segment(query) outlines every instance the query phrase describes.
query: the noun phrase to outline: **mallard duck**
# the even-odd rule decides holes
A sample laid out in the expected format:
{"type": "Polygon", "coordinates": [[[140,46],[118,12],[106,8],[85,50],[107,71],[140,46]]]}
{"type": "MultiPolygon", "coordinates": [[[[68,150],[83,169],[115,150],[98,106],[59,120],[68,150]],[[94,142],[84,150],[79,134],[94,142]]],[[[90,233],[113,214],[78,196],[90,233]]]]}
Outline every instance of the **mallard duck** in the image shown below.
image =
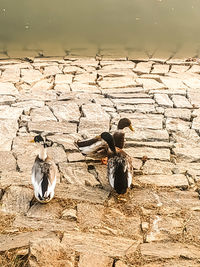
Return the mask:
{"type": "MultiPolygon", "coordinates": [[[[75,142],[75,144],[83,155],[86,156],[96,159],[101,159],[106,157],[107,156],[108,146],[107,142],[100,137],[102,136],[96,136],[95,138],[75,142]]],[[[128,118],[123,118],[119,120],[117,128],[113,135],[115,146],[122,149],[124,146],[125,139],[125,135],[124,128],[129,127],[130,131],[134,131],[131,122],[128,118]]]]}
{"type": "Polygon", "coordinates": [[[50,201],[53,197],[56,183],[57,168],[55,164],[52,159],[48,157],[47,153],[47,149],[48,143],[46,142],[45,141],[41,135],[38,135],[33,138],[35,139],[30,142],[34,142],[36,143],[40,146],[40,150],[38,155],[36,156],[35,161],[32,168],[32,178],[31,176],[33,186],[34,188],[34,193],[37,200],[42,203],[46,203],[50,201]]]}
{"type": "Polygon", "coordinates": [[[106,132],[101,133],[101,138],[108,144],[109,148],[108,153],[107,174],[111,187],[115,189],[115,191],[119,194],[125,194],[127,190],[130,186],[132,182],[132,172],[133,170],[131,157],[125,152],[121,149],[116,147],[114,143],[113,137],[110,133],[106,132]]]}

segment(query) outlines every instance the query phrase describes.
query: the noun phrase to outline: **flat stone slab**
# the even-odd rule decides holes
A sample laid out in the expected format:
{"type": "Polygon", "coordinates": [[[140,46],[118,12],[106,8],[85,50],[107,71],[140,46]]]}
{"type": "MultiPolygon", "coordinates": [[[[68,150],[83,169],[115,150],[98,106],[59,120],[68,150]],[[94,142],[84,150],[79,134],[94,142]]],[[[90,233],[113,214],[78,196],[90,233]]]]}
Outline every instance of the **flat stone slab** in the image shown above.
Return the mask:
{"type": "Polygon", "coordinates": [[[128,99],[124,98],[117,98],[113,99],[113,102],[116,104],[130,104],[128,105],[133,104],[131,105],[140,104],[153,104],[156,102],[153,99],[149,98],[131,98],[133,99],[126,98],[128,99]]]}
{"type": "Polygon", "coordinates": [[[155,101],[159,104],[158,105],[166,107],[173,107],[173,103],[168,96],[169,95],[163,94],[154,94],[155,101]]]}
{"type": "Polygon", "coordinates": [[[42,237],[40,238],[44,238],[49,234],[45,231],[40,231],[36,232],[29,232],[17,234],[12,235],[2,234],[0,236],[1,240],[0,249],[1,252],[8,251],[12,249],[26,247],[28,247],[30,241],[35,238],[42,237]]]}
{"type": "Polygon", "coordinates": [[[0,95],[12,95],[14,96],[19,94],[18,90],[17,89],[12,83],[4,82],[0,82],[0,95]]]}
{"type": "Polygon", "coordinates": [[[123,88],[136,86],[137,84],[134,78],[134,77],[129,76],[131,77],[110,78],[108,79],[109,78],[104,78],[103,81],[100,81],[99,84],[102,89],[111,88],[123,88]]]}
{"type": "Polygon", "coordinates": [[[46,106],[44,106],[44,107],[32,109],[30,113],[31,121],[34,122],[51,121],[57,121],[56,118],[49,108],[46,106]]]}
{"type": "Polygon", "coordinates": [[[33,190],[31,190],[31,189],[19,186],[11,186],[10,188],[6,190],[5,194],[3,195],[1,209],[2,212],[10,213],[11,214],[26,213],[30,207],[30,201],[32,200],[33,196],[33,190]]]}
{"type": "Polygon", "coordinates": [[[0,151],[0,171],[15,171],[17,166],[16,165],[16,161],[11,151],[0,151]]]}
{"type": "Polygon", "coordinates": [[[12,142],[13,139],[16,135],[16,133],[18,129],[18,125],[17,120],[13,120],[3,119],[1,120],[0,121],[0,151],[9,151],[11,150],[12,142]]]}
{"type": "Polygon", "coordinates": [[[59,168],[64,177],[63,178],[67,183],[79,185],[86,185],[95,186],[99,184],[99,183],[92,174],[88,172],[88,167],[86,163],[84,162],[68,163],[64,162],[59,164],[59,168]]]}
{"type": "Polygon", "coordinates": [[[84,266],[91,267],[112,267],[113,265],[113,259],[109,257],[96,254],[85,252],[87,253],[81,253],[80,255],[79,264],[78,262],[78,267],[86,267],[84,266]]]}
{"type": "Polygon", "coordinates": [[[153,259],[166,259],[183,257],[189,259],[199,259],[200,255],[200,253],[199,248],[192,245],[190,245],[178,243],[166,242],[168,243],[154,243],[153,247],[151,243],[145,243],[141,245],[141,252],[142,256],[153,259]]]}
{"type": "Polygon", "coordinates": [[[69,231],[76,230],[77,227],[76,222],[68,221],[55,218],[37,218],[33,216],[34,217],[21,216],[17,216],[13,223],[13,225],[14,227],[19,229],[23,227],[23,228],[31,230],[37,230],[43,229],[46,231],[69,231]]]}
{"type": "Polygon", "coordinates": [[[147,174],[150,175],[161,174],[168,175],[172,175],[172,170],[177,166],[170,162],[161,161],[157,160],[147,160],[142,168],[143,173],[147,175],[147,174]]]}
{"type": "Polygon", "coordinates": [[[82,253],[87,252],[93,253],[98,250],[98,254],[108,256],[116,257],[120,257],[125,256],[126,252],[131,246],[135,246],[135,251],[137,246],[137,242],[131,239],[119,237],[107,236],[105,239],[105,236],[101,235],[91,234],[87,233],[69,232],[68,233],[64,233],[64,235],[61,243],[68,245],[73,249],[77,251],[82,253]]]}
{"type": "Polygon", "coordinates": [[[166,121],[166,129],[172,131],[176,132],[177,131],[185,131],[189,129],[190,129],[191,125],[191,123],[187,121],[182,120],[178,118],[167,118],[166,121]]]}
{"type": "Polygon", "coordinates": [[[158,148],[144,147],[129,147],[131,148],[126,148],[125,150],[131,157],[142,158],[145,156],[150,159],[168,160],[170,160],[170,151],[171,150],[162,148],[156,149],[158,148]]]}
{"type": "Polygon", "coordinates": [[[146,175],[138,177],[138,179],[141,183],[153,185],[164,187],[168,186],[171,187],[186,187],[188,186],[188,182],[186,176],[182,174],[166,175],[161,174],[159,175],[146,175]]]}
{"type": "Polygon", "coordinates": [[[165,117],[178,118],[185,120],[186,120],[190,121],[191,117],[191,110],[187,109],[173,108],[167,108],[169,109],[165,109],[165,117]]]}
{"type": "MultiPolygon", "coordinates": [[[[126,136],[127,140],[144,141],[169,141],[169,135],[167,131],[168,130],[162,130],[144,129],[136,129],[134,133],[130,133],[130,131],[126,130],[126,136]]],[[[133,127],[135,127],[134,124],[133,127]]]]}
{"type": "Polygon", "coordinates": [[[52,110],[55,117],[61,122],[65,121],[72,122],[79,122],[80,115],[81,115],[79,110],[79,106],[75,103],[71,102],[67,103],[60,102],[56,102],[51,105],[50,103],[50,106],[52,110]]]}
{"type": "Polygon", "coordinates": [[[126,117],[130,119],[134,128],[139,128],[150,129],[161,130],[163,127],[163,115],[151,114],[133,113],[134,114],[128,113],[121,113],[120,116],[122,117],[126,117]]]}
{"type": "Polygon", "coordinates": [[[59,184],[61,185],[57,185],[55,192],[55,197],[59,199],[71,199],[79,201],[86,201],[92,203],[101,204],[105,203],[104,202],[107,198],[109,194],[109,192],[107,192],[98,188],[87,186],[85,186],[81,185],[81,186],[70,184],[61,184],[63,185],[59,184]]]}
{"type": "Polygon", "coordinates": [[[185,96],[177,95],[173,95],[172,98],[173,103],[174,101],[174,106],[178,108],[192,108],[192,105],[191,104],[185,96]]]}
{"type": "Polygon", "coordinates": [[[168,88],[171,89],[186,89],[187,87],[182,81],[181,79],[169,77],[160,77],[161,82],[168,88]]]}
{"type": "Polygon", "coordinates": [[[40,122],[28,122],[28,128],[30,132],[43,133],[41,132],[50,133],[61,133],[65,134],[68,133],[76,133],[77,129],[77,125],[75,123],[61,122],[51,121],[51,123],[50,123],[47,121],[42,121],[40,122]]]}

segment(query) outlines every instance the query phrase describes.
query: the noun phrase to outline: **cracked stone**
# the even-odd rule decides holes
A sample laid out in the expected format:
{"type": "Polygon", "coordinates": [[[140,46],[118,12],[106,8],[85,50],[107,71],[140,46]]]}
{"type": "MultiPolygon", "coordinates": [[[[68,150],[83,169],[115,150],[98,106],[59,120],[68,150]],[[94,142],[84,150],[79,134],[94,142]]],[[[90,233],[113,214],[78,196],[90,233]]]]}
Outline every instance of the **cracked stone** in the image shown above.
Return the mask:
{"type": "Polygon", "coordinates": [[[51,123],[50,123],[47,121],[43,121],[41,122],[28,122],[28,128],[30,132],[43,133],[41,132],[50,133],[60,133],[64,134],[69,133],[76,133],[77,127],[78,126],[74,123],[62,122],[51,121],[51,123]]]}
{"type": "Polygon", "coordinates": [[[154,105],[144,104],[131,105],[123,104],[117,104],[116,109],[117,107],[118,112],[128,112],[130,111],[142,113],[151,113],[155,112],[155,108],[154,105]]]}
{"type": "Polygon", "coordinates": [[[108,227],[110,229],[114,230],[117,236],[119,236],[128,237],[138,241],[141,240],[141,234],[140,217],[136,215],[134,215],[134,217],[130,215],[129,216],[125,216],[122,212],[117,209],[113,208],[109,208],[103,218],[104,226],[108,227]],[[117,221],[117,225],[116,223],[117,221]]]}
{"type": "Polygon", "coordinates": [[[64,266],[73,267],[75,263],[75,251],[73,251],[68,247],[65,246],[65,244],[61,243],[59,238],[55,236],[56,237],[51,237],[52,235],[51,233],[49,238],[48,235],[45,239],[41,238],[38,238],[30,242],[29,256],[28,263],[30,267],[34,267],[45,266],[43,267],[52,266],[64,266]]]}
{"type": "Polygon", "coordinates": [[[200,252],[198,248],[192,245],[176,243],[169,242],[165,243],[154,243],[153,247],[151,243],[143,243],[141,246],[141,255],[150,259],[163,259],[176,258],[183,257],[189,259],[198,259],[200,256],[200,252]]]}
{"type": "Polygon", "coordinates": [[[0,118],[0,151],[9,151],[11,150],[12,142],[13,139],[16,135],[16,133],[18,129],[18,124],[16,120],[5,119],[1,120],[0,118]]]}
{"type": "Polygon", "coordinates": [[[172,96],[172,100],[174,103],[175,107],[180,108],[192,108],[192,106],[189,101],[188,101],[186,97],[179,95],[174,95],[172,96]]]}
{"type": "Polygon", "coordinates": [[[166,129],[172,131],[185,131],[190,128],[191,123],[186,121],[180,120],[182,119],[171,118],[167,118],[166,123],[166,129]]]}
{"type": "Polygon", "coordinates": [[[62,183],[57,185],[55,194],[56,198],[61,199],[67,200],[70,199],[80,201],[86,201],[87,199],[87,202],[99,204],[103,204],[107,198],[109,194],[110,193],[96,187],[86,186],[83,185],[67,184],[62,183]]]}
{"type": "Polygon", "coordinates": [[[171,175],[172,173],[172,169],[176,166],[173,163],[169,162],[160,161],[156,160],[147,160],[144,165],[142,169],[144,174],[149,175],[160,174],[171,175]]]}
{"type": "Polygon", "coordinates": [[[43,80],[36,82],[31,88],[32,91],[38,90],[39,91],[43,90],[43,91],[52,89],[53,87],[53,82],[50,80],[43,80]]]}
{"type": "Polygon", "coordinates": [[[62,72],[58,66],[56,65],[52,66],[47,66],[44,68],[43,75],[48,76],[56,75],[57,74],[61,74],[62,72]]]}
{"type": "Polygon", "coordinates": [[[5,82],[0,82],[0,95],[8,95],[15,96],[19,94],[19,93],[16,87],[11,83],[6,82],[4,83],[5,82]]]}
{"type": "Polygon", "coordinates": [[[152,94],[166,94],[171,96],[172,95],[182,95],[186,96],[186,89],[163,89],[161,90],[150,90],[149,92],[150,96],[152,94]]]}
{"type": "Polygon", "coordinates": [[[153,129],[157,130],[162,129],[163,119],[163,115],[151,114],[133,113],[134,114],[124,113],[119,115],[122,117],[126,117],[130,119],[134,128],[138,128],[138,129],[142,128],[147,129],[153,129]]]}
{"type": "Polygon", "coordinates": [[[64,177],[63,180],[65,180],[67,183],[79,185],[86,185],[95,186],[99,184],[99,183],[92,174],[88,172],[88,168],[86,163],[84,162],[71,163],[61,162],[63,163],[59,163],[59,168],[64,177]]]}
{"type": "Polygon", "coordinates": [[[82,110],[84,117],[86,117],[88,119],[95,121],[106,121],[110,120],[110,118],[108,114],[104,111],[100,105],[91,103],[92,104],[87,104],[82,106],[82,110]]]}
{"type": "Polygon", "coordinates": [[[74,82],[69,86],[71,86],[72,92],[79,92],[94,93],[101,93],[100,89],[95,85],[91,85],[78,82],[74,82]]]}
{"type": "Polygon", "coordinates": [[[57,121],[55,117],[51,111],[47,106],[44,106],[44,107],[32,109],[30,113],[31,121],[34,122],[52,121],[57,121]]]}
{"type": "Polygon", "coordinates": [[[191,110],[186,109],[174,108],[167,108],[169,109],[165,109],[165,117],[178,118],[185,120],[186,120],[190,121],[191,117],[191,110]]]}
{"type": "Polygon", "coordinates": [[[84,266],[91,267],[112,267],[113,265],[113,259],[106,256],[99,255],[95,253],[89,253],[85,252],[87,253],[82,253],[80,254],[80,258],[78,263],[78,267],[86,267],[84,266]]]}
{"type": "Polygon", "coordinates": [[[125,254],[128,248],[134,244],[134,240],[126,238],[109,236],[105,237],[104,235],[90,234],[85,233],[69,232],[70,233],[65,232],[61,243],[68,245],[73,249],[79,252],[84,253],[93,253],[97,251],[99,255],[109,256],[114,257],[120,257],[125,256],[125,254]]]}
{"type": "Polygon", "coordinates": [[[77,82],[89,84],[93,85],[93,84],[95,85],[96,84],[96,80],[97,76],[95,73],[85,73],[83,74],[75,75],[74,82],[77,82]]]}
{"type": "Polygon", "coordinates": [[[16,161],[11,151],[0,151],[0,170],[1,172],[5,170],[6,171],[15,171],[16,169],[16,161]]]}
{"type": "MultiPolygon", "coordinates": [[[[134,132],[134,134],[129,132],[126,129],[126,136],[127,140],[144,141],[167,141],[168,143],[169,139],[169,135],[167,131],[165,130],[159,130],[143,129],[139,129],[138,127],[137,131],[134,132]]],[[[133,127],[135,128],[135,126],[133,123],[133,127]]]]}
{"type": "Polygon", "coordinates": [[[113,88],[118,88],[133,87],[137,85],[136,81],[135,81],[134,77],[128,76],[130,77],[122,77],[116,78],[118,77],[112,78],[104,78],[101,82],[100,80],[99,84],[102,89],[113,88]]]}
{"type": "Polygon", "coordinates": [[[5,69],[0,78],[0,81],[3,82],[8,82],[17,83],[20,79],[20,68],[15,66],[10,66],[10,67],[5,69]]]}
{"type": "Polygon", "coordinates": [[[144,89],[148,90],[157,89],[162,89],[166,88],[166,86],[159,82],[158,82],[154,79],[143,79],[139,78],[135,80],[140,84],[142,84],[144,89]]]}
{"type": "Polygon", "coordinates": [[[125,150],[131,157],[142,158],[145,156],[147,156],[148,159],[153,159],[166,160],[170,160],[170,150],[168,149],[162,148],[158,149],[149,147],[129,147],[131,148],[126,148],[125,150]]]}
{"type": "Polygon", "coordinates": [[[74,73],[78,74],[81,74],[85,72],[86,71],[81,68],[76,66],[72,66],[68,65],[70,66],[65,66],[63,70],[63,73],[66,74],[76,74],[74,73]]]}
{"type": "Polygon", "coordinates": [[[4,105],[5,106],[1,105],[3,106],[0,106],[0,120],[3,119],[13,120],[17,121],[23,110],[22,108],[12,107],[4,105]]]}
{"type": "Polygon", "coordinates": [[[196,78],[187,78],[189,79],[185,79],[183,82],[190,88],[195,89],[199,89],[200,87],[200,79],[196,78]]]}
{"type": "Polygon", "coordinates": [[[13,214],[24,213],[26,213],[30,207],[30,201],[32,200],[33,196],[33,190],[19,186],[11,186],[10,188],[6,190],[5,194],[3,195],[2,200],[1,211],[13,214]]]}
{"type": "Polygon", "coordinates": [[[28,246],[31,239],[39,237],[44,238],[47,236],[47,232],[43,231],[39,231],[37,232],[29,232],[16,234],[12,235],[4,234],[0,235],[1,240],[0,249],[1,252],[8,251],[12,249],[20,248],[28,246]]]}
{"type": "Polygon", "coordinates": [[[150,62],[139,62],[133,70],[134,72],[142,74],[140,73],[150,73],[150,72],[152,66],[152,62],[148,61],[150,62]]]}
{"type": "Polygon", "coordinates": [[[70,91],[70,87],[69,84],[57,84],[54,86],[54,90],[58,92],[70,93],[71,89],[70,91]]]}
{"type": "Polygon", "coordinates": [[[177,235],[181,235],[182,234],[182,230],[184,226],[184,222],[183,218],[175,218],[168,216],[163,216],[163,217],[156,215],[151,218],[152,223],[151,224],[151,231],[147,233],[146,240],[147,242],[167,240],[169,241],[169,240],[177,235]]]}
{"type": "Polygon", "coordinates": [[[178,187],[186,187],[188,186],[188,182],[186,176],[182,174],[166,175],[161,174],[159,175],[152,175],[142,176],[138,177],[138,179],[141,183],[153,185],[160,186],[178,187]]]}
{"type": "Polygon", "coordinates": [[[188,70],[189,66],[177,65],[172,65],[170,72],[180,73],[185,72],[188,70]]]}
{"type": "Polygon", "coordinates": [[[153,71],[152,69],[151,73],[160,74],[164,74],[168,72],[169,70],[169,65],[163,64],[156,64],[154,65],[153,66],[153,71]]]}
{"type": "Polygon", "coordinates": [[[200,131],[200,116],[199,116],[195,118],[194,117],[192,124],[192,129],[194,129],[200,131]]]}
{"type": "Polygon", "coordinates": [[[170,99],[167,94],[154,94],[155,101],[159,104],[158,105],[166,107],[173,107],[173,103],[170,99]]]}
{"type": "Polygon", "coordinates": [[[200,108],[200,95],[199,91],[195,90],[188,90],[187,95],[188,93],[188,97],[190,101],[193,106],[193,107],[198,108],[200,108]]]}
{"type": "Polygon", "coordinates": [[[85,232],[86,231],[90,231],[91,233],[95,229],[101,226],[102,221],[104,213],[104,206],[102,205],[95,205],[88,203],[79,203],[77,206],[77,218],[79,225],[80,229],[85,232]]]}
{"type": "Polygon", "coordinates": [[[17,229],[23,228],[26,230],[33,230],[37,231],[41,229],[45,229],[47,231],[54,231],[58,232],[65,231],[70,231],[75,230],[77,229],[77,225],[75,221],[70,221],[54,218],[55,217],[50,218],[50,216],[46,216],[46,219],[45,216],[46,215],[44,212],[44,218],[37,217],[37,221],[35,217],[20,216],[16,216],[15,221],[14,219],[13,225],[14,229],[19,228],[17,229]]]}
{"type": "Polygon", "coordinates": [[[22,76],[21,80],[26,83],[31,84],[32,84],[42,79],[43,77],[43,76],[40,71],[32,69],[22,69],[21,72],[21,76],[22,76]]]}
{"type": "Polygon", "coordinates": [[[187,87],[183,84],[182,80],[176,78],[166,77],[160,77],[161,82],[167,87],[170,89],[186,89],[187,87]]]}
{"type": "Polygon", "coordinates": [[[77,104],[72,102],[67,102],[69,103],[63,102],[56,102],[51,105],[50,106],[53,111],[53,113],[58,120],[58,121],[63,122],[63,121],[74,122],[79,122],[80,114],[79,108],[77,104]]]}
{"type": "Polygon", "coordinates": [[[65,83],[69,84],[72,83],[72,78],[73,76],[69,74],[56,74],[55,79],[55,84],[64,84],[62,83],[66,84],[65,83]]]}
{"type": "Polygon", "coordinates": [[[0,187],[4,189],[11,186],[19,186],[24,185],[22,186],[27,186],[27,187],[31,185],[31,180],[27,175],[27,173],[22,172],[18,172],[15,170],[11,172],[8,168],[8,170],[2,172],[0,176],[0,187]]]}
{"type": "Polygon", "coordinates": [[[34,100],[28,100],[26,101],[22,101],[12,104],[12,108],[13,107],[23,108],[23,110],[26,114],[30,114],[29,113],[32,108],[39,108],[44,107],[44,103],[45,105],[44,101],[34,100]]]}
{"type": "MultiPolygon", "coordinates": [[[[98,135],[105,131],[109,131],[109,120],[101,120],[99,121],[94,119],[94,121],[90,118],[86,118],[82,117],[80,120],[79,128],[78,129],[78,133],[81,135],[85,135],[87,139],[88,138],[91,138],[95,136],[96,135],[98,135]],[[90,129],[89,131],[87,130],[90,129]]],[[[97,116],[99,119],[100,114],[98,114],[97,116]]]]}
{"type": "Polygon", "coordinates": [[[175,148],[173,148],[173,151],[178,158],[182,160],[190,162],[197,161],[199,160],[200,156],[200,146],[198,145],[195,146],[195,144],[193,145],[189,143],[184,144],[184,145],[180,143],[176,143],[175,146],[175,148]]]}
{"type": "Polygon", "coordinates": [[[124,98],[120,98],[118,99],[116,98],[112,100],[115,104],[134,104],[132,105],[139,104],[153,104],[156,102],[153,99],[149,98],[131,98],[133,99],[126,98],[128,99],[124,98]]]}

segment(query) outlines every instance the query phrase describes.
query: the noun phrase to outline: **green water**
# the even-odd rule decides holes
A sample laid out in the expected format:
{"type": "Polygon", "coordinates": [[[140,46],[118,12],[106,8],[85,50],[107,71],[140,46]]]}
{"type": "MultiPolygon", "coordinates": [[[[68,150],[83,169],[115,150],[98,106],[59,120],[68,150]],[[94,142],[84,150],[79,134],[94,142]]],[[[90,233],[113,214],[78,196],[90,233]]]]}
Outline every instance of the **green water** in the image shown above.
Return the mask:
{"type": "Polygon", "coordinates": [[[200,0],[109,0],[56,0],[0,0],[0,48],[5,49],[8,47],[39,49],[44,49],[47,47],[54,47],[61,46],[66,50],[81,47],[88,47],[92,46],[103,47],[122,46],[130,48],[137,46],[141,47],[164,44],[165,47],[178,46],[187,43],[198,45],[200,42],[199,25],[200,27],[200,0]]]}

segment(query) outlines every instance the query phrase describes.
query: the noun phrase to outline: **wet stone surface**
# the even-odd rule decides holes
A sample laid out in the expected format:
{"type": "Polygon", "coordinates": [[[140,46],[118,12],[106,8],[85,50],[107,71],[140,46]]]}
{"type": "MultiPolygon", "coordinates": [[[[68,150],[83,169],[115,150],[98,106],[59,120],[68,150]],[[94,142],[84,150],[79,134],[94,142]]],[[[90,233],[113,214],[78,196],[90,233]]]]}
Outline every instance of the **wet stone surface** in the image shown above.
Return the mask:
{"type": "Polygon", "coordinates": [[[0,236],[2,241],[0,247],[0,265],[5,266],[9,262],[8,253],[12,253],[14,261],[24,258],[29,266],[111,267],[140,266],[150,267],[167,266],[200,266],[200,240],[199,236],[200,210],[199,194],[200,190],[200,68],[197,61],[177,60],[171,56],[171,60],[156,59],[156,55],[150,59],[143,55],[142,61],[132,56],[128,59],[99,57],[87,58],[69,57],[37,57],[29,61],[8,59],[0,60],[0,236]],[[123,117],[131,119],[135,132],[126,129],[126,140],[125,151],[132,157],[134,170],[133,185],[121,199],[112,191],[108,181],[106,167],[97,161],[83,157],[78,151],[74,143],[76,140],[101,134],[102,131],[115,131],[118,120],[123,117]],[[53,142],[53,146],[49,149],[49,155],[53,157],[59,172],[54,200],[44,206],[34,200],[31,182],[31,170],[35,157],[38,153],[37,146],[29,141],[38,133],[46,134],[49,141],[53,142]]]}

